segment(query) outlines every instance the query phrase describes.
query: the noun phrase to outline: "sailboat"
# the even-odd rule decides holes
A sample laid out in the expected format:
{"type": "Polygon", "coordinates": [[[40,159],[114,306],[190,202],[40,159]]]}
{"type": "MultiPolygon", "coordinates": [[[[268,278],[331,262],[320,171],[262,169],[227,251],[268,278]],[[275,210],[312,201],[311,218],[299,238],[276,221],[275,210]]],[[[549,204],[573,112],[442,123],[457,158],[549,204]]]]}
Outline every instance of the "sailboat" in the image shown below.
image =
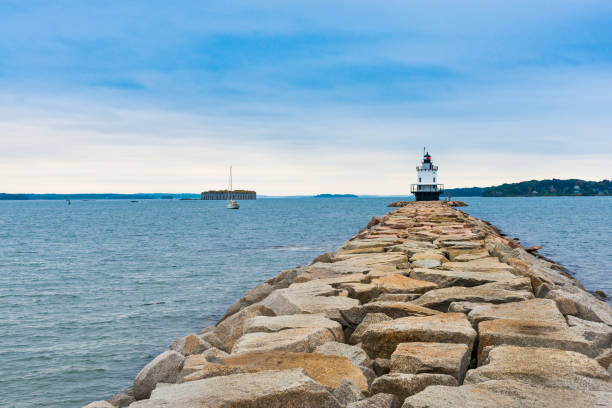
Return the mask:
{"type": "Polygon", "coordinates": [[[233,200],[232,197],[233,187],[232,170],[232,166],[230,166],[230,172],[228,196],[229,202],[226,207],[228,208],[226,209],[232,209],[236,210],[240,208],[240,207],[238,202],[233,200]]]}

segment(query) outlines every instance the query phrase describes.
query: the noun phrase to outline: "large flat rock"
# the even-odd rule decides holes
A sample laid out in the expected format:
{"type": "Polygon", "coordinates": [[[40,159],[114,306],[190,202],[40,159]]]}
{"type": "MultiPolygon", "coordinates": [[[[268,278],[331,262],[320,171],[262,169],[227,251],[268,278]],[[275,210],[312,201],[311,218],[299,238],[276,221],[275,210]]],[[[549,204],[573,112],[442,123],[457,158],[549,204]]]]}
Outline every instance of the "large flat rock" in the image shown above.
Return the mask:
{"type": "Polygon", "coordinates": [[[472,384],[492,380],[517,380],[539,386],[566,388],[567,389],[612,391],[612,383],[610,383],[610,374],[593,359],[579,353],[555,349],[528,347],[501,346],[493,348],[488,355],[487,364],[468,371],[465,380],[465,384],[472,384]]]}
{"type": "Polygon", "coordinates": [[[276,313],[270,308],[264,305],[258,303],[249,306],[228,317],[217,325],[212,333],[221,341],[222,348],[227,351],[231,350],[236,340],[242,336],[245,322],[251,318],[257,316],[274,316],[276,313]]]}
{"type": "Polygon", "coordinates": [[[328,328],[307,327],[281,330],[276,332],[258,332],[245,334],[241,338],[237,340],[232,349],[232,354],[259,351],[282,351],[305,352],[312,352],[319,346],[330,341],[335,341],[336,339],[333,333],[328,328]]]}
{"type": "Polygon", "coordinates": [[[361,369],[346,357],[342,356],[310,353],[274,352],[254,352],[227,356],[214,363],[205,362],[193,373],[185,381],[224,375],[240,372],[258,372],[268,370],[282,370],[300,368],[304,370],[307,375],[330,390],[339,386],[344,379],[348,379],[362,392],[367,391],[368,383],[361,369]]]}
{"type": "Polygon", "coordinates": [[[478,354],[479,365],[486,357],[486,353],[482,354],[486,347],[504,345],[528,347],[538,347],[574,351],[593,357],[597,355],[598,351],[591,342],[571,331],[567,325],[534,320],[519,320],[498,319],[480,322],[478,326],[479,337],[478,354]]]}
{"type": "Polygon", "coordinates": [[[587,391],[556,388],[538,387],[517,381],[509,380],[494,380],[476,384],[464,385],[459,387],[445,386],[430,386],[423,391],[406,399],[402,408],[491,408],[495,407],[512,408],[524,408],[528,407],[549,408],[605,407],[609,407],[612,400],[612,393],[601,391],[587,391]]]}
{"type": "Polygon", "coordinates": [[[245,334],[259,332],[277,332],[281,330],[297,328],[324,328],[330,330],[334,336],[336,341],[344,342],[344,335],[342,327],[339,323],[328,318],[323,314],[296,314],[294,315],[286,315],[270,317],[268,316],[257,316],[250,319],[245,322],[243,331],[245,334]]]}
{"type": "Polygon", "coordinates": [[[361,249],[373,247],[383,247],[390,246],[402,243],[403,239],[391,238],[379,238],[377,239],[363,239],[348,241],[341,247],[342,250],[346,250],[361,249]]]}
{"type": "Polygon", "coordinates": [[[471,287],[452,287],[433,290],[426,293],[411,303],[434,309],[444,311],[448,310],[448,306],[453,302],[465,301],[481,303],[493,303],[497,304],[501,303],[516,302],[535,298],[532,292],[485,287],[486,285],[471,287]]]}
{"type": "Polygon", "coordinates": [[[423,293],[438,288],[437,284],[428,281],[415,279],[413,278],[407,277],[401,274],[392,274],[374,279],[372,279],[371,283],[381,287],[387,293],[397,294],[400,293],[423,293]]]}
{"type": "Polygon", "coordinates": [[[410,257],[417,253],[422,252],[429,250],[435,250],[436,246],[429,242],[423,241],[406,241],[401,244],[392,246],[389,251],[396,252],[401,252],[405,254],[410,257]]]}
{"type": "Polygon", "coordinates": [[[484,272],[505,271],[510,272],[516,270],[508,264],[499,261],[498,257],[487,257],[469,261],[457,262],[447,262],[442,265],[442,269],[453,270],[476,271],[484,272]]]}
{"type": "Polygon", "coordinates": [[[566,326],[566,320],[557,307],[556,303],[549,299],[532,299],[527,301],[499,304],[485,304],[477,305],[468,313],[468,318],[475,328],[480,322],[488,320],[500,319],[519,320],[534,320],[556,324],[562,326],[566,326]]]}
{"type": "Polygon", "coordinates": [[[350,344],[356,344],[361,343],[363,334],[370,325],[381,322],[386,321],[392,320],[392,318],[383,313],[367,313],[361,322],[356,328],[351,335],[349,341],[350,344]]]}
{"type": "Polygon", "coordinates": [[[341,322],[344,321],[339,311],[348,310],[359,305],[359,300],[341,296],[320,296],[309,293],[301,293],[289,288],[274,291],[265,299],[260,304],[272,311],[276,315],[312,314],[321,313],[333,320],[341,322]]]}
{"type": "Polygon", "coordinates": [[[362,306],[362,311],[365,313],[382,313],[394,319],[399,318],[413,316],[427,316],[441,314],[439,311],[431,309],[411,303],[403,302],[381,301],[377,301],[368,303],[362,306]]]}
{"type": "Polygon", "coordinates": [[[464,344],[420,342],[414,342],[410,343],[400,343],[391,356],[391,372],[395,372],[411,374],[431,373],[436,374],[446,374],[452,376],[461,382],[470,362],[470,356],[468,346],[464,344]]]}
{"type": "Polygon", "coordinates": [[[238,374],[220,377],[209,378],[191,382],[155,388],[150,399],[132,404],[132,408],[157,408],[161,407],[184,408],[192,408],[196,407],[207,408],[290,408],[341,408],[340,404],[325,387],[317,383],[300,369],[279,371],[264,371],[256,373],[238,374]]]}
{"type": "Polygon", "coordinates": [[[437,315],[421,317],[407,317],[370,325],[365,331],[362,337],[362,346],[371,358],[389,358],[398,344],[409,342],[432,342],[465,344],[471,350],[477,334],[463,313],[447,313],[437,315]]]}
{"type": "Polygon", "coordinates": [[[465,262],[480,259],[486,258],[490,256],[489,252],[486,249],[482,248],[480,249],[449,249],[446,251],[450,260],[454,262],[465,262]]]}
{"type": "Polygon", "coordinates": [[[337,255],[334,259],[334,264],[340,265],[376,268],[386,267],[390,266],[394,268],[397,264],[406,263],[408,259],[407,256],[402,253],[394,252],[386,252],[382,253],[359,254],[337,255]]]}
{"type": "Polygon", "coordinates": [[[457,380],[451,376],[440,374],[413,374],[391,373],[377,378],[372,384],[372,394],[383,393],[396,395],[401,403],[410,396],[420,392],[429,386],[434,385],[442,385],[457,386],[457,380]]]}
{"type": "Polygon", "coordinates": [[[362,348],[343,343],[335,342],[328,342],[316,348],[315,353],[326,355],[334,355],[348,358],[354,365],[361,366],[370,367],[373,363],[362,348]]]}
{"type": "Polygon", "coordinates": [[[436,284],[441,288],[456,286],[472,287],[488,283],[509,280],[516,277],[508,271],[489,271],[485,272],[481,271],[449,270],[443,270],[423,268],[415,268],[410,273],[410,277],[420,280],[432,282],[436,284]]]}

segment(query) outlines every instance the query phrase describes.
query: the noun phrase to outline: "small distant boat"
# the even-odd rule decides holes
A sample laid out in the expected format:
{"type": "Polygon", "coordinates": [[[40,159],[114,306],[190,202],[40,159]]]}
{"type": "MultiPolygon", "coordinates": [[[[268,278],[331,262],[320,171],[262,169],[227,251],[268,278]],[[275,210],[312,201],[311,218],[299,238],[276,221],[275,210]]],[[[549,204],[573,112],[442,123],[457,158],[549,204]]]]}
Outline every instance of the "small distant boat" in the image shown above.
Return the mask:
{"type": "Polygon", "coordinates": [[[66,199],[67,204],[70,205],[71,205],[71,201],[68,199],[66,199]]]}
{"type": "Polygon", "coordinates": [[[226,206],[227,209],[231,209],[236,210],[240,208],[240,206],[238,202],[232,199],[233,180],[232,177],[232,166],[230,166],[230,172],[229,185],[228,196],[229,202],[226,206]]]}

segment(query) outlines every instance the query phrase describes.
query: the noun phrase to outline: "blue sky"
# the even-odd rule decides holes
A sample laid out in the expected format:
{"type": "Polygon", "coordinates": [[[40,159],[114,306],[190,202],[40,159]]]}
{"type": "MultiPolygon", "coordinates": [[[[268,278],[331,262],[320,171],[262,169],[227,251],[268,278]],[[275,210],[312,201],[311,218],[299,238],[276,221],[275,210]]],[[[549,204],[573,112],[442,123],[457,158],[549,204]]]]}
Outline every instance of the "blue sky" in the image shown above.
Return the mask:
{"type": "Polygon", "coordinates": [[[0,3],[0,192],[75,192],[198,191],[225,186],[229,164],[235,165],[235,186],[256,189],[263,194],[303,194],[325,192],[350,192],[364,194],[400,194],[408,192],[423,148],[426,144],[440,168],[439,179],[449,187],[488,185],[535,178],[612,178],[612,3],[605,1],[483,1],[373,2],[351,1],[300,2],[104,1],[50,1],[4,0],[0,3]]]}

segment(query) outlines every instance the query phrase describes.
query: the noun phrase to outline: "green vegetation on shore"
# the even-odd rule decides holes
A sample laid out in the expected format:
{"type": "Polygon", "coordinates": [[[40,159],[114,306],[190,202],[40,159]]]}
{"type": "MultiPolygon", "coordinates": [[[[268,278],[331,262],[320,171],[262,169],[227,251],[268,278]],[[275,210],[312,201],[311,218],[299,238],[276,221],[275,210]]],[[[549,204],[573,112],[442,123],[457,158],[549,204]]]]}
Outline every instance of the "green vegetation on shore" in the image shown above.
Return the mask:
{"type": "Polygon", "coordinates": [[[508,183],[497,186],[448,189],[445,190],[453,196],[460,197],[476,196],[491,197],[508,197],[531,196],[607,196],[612,195],[612,180],[592,181],[588,181],[577,179],[560,180],[558,179],[548,179],[546,180],[533,180],[516,183],[508,183]]]}

